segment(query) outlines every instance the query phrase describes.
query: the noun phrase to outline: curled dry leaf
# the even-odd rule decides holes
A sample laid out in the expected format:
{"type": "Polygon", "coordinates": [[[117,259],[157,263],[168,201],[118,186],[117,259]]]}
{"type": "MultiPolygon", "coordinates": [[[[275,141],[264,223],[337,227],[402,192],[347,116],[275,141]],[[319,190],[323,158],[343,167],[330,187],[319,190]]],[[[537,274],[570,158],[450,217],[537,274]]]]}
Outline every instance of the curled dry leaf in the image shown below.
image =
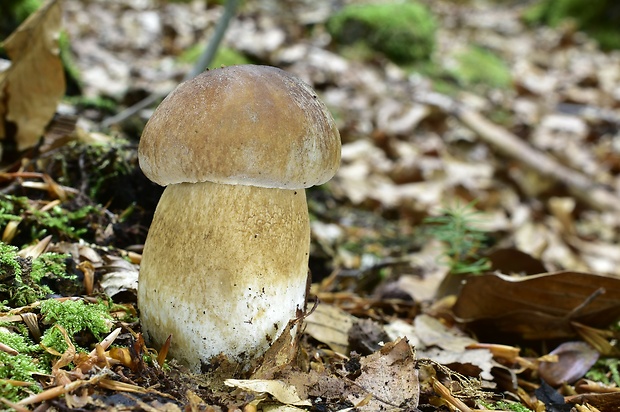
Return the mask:
{"type": "Polygon", "coordinates": [[[609,393],[588,393],[570,396],[565,399],[569,404],[578,405],[589,405],[589,410],[587,409],[588,412],[593,412],[597,411],[602,412],[615,412],[620,410],[620,392],[613,392],[609,393]]]}
{"type": "Polygon", "coordinates": [[[10,68],[5,72],[0,74],[0,100],[6,103],[0,104],[0,138],[6,137],[5,120],[13,123],[18,127],[15,138],[18,150],[23,150],[36,145],[46,126],[54,114],[58,103],[66,91],[63,67],[59,55],[58,39],[61,27],[61,9],[58,1],[50,0],[31,16],[8,38],[3,42],[3,46],[12,61],[10,68]]]}
{"type": "Polygon", "coordinates": [[[552,355],[557,355],[558,359],[557,362],[541,362],[539,366],[539,373],[542,379],[553,386],[558,386],[564,383],[572,383],[583,377],[599,358],[599,353],[587,343],[578,341],[564,342],[551,352],[552,355]]]}
{"type": "Polygon", "coordinates": [[[490,330],[523,335],[525,339],[541,339],[571,337],[576,334],[570,322],[577,321],[589,326],[606,327],[620,316],[620,279],[595,274],[565,271],[519,278],[496,274],[469,277],[463,286],[453,309],[455,315],[460,321],[470,323],[473,328],[480,331],[490,330]]]}
{"type": "Polygon", "coordinates": [[[349,331],[353,325],[355,317],[336,307],[330,305],[319,303],[314,311],[305,319],[304,323],[305,333],[311,336],[315,339],[326,344],[334,351],[346,355],[349,342],[349,331]]]}
{"type": "Polygon", "coordinates": [[[137,294],[138,282],[138,266],[119,257],[108,255],[103,257],[104,265],[100,268],[105,272],[103,275],[100,284],[108,296],[113,297],[119,293],[124,292],[129,292],[133,294],[137,294]]]}

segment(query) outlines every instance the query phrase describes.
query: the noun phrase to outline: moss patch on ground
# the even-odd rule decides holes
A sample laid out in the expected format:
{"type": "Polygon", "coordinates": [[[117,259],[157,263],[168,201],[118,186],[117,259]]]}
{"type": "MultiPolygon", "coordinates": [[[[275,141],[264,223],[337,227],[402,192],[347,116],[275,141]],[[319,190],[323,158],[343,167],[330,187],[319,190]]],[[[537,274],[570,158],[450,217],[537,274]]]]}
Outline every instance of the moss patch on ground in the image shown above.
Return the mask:
{"type": "Polygon", "coordinates": [[[360,44],[384,55],[397,64],[410,64],[430,59],[435,46],[435,33],[437,24],[435,18],[425,5],[415,2],[406,2],[402,3],[383,3],[346,6],[330,18],[327,24],[327,29],[337,43],[341,45],[360,47],[360,44]]]}
{"type": "Polygon", "coordinates": [[[597,40],[603,49],[620,49],[620,14],[620,3],[616,0],[543,0],[531,6],[524,14],[524,20],[531,24],[545,24],[555,28],[570,19],[575,24],[577,29],[584,31],[597,40]]]}
{"type": "Polygon", "coordinates": [[[501,58],[489,50],[475,46],[470,46],[462,52],[455,56],[456,63],[455,67],[451,70],[451,75],[461,84],[466,87],[481,85],[498,88],[506,88],[511,85],[512,79],[509,67],[501,58]]]}
{"type": "MultiPolygon", "coordinates": [[[[243,54],[229,47],[221,46],[223,47],[219,47],[209,67],[217,68],[218,67],[245,64],[251,64],[252,62],[243,54]]],[[[185,51],[179,58],[179,62],[190,63],[195,63],[199,58],[204,49],[204,44],[198,44],[185,51]]]]}

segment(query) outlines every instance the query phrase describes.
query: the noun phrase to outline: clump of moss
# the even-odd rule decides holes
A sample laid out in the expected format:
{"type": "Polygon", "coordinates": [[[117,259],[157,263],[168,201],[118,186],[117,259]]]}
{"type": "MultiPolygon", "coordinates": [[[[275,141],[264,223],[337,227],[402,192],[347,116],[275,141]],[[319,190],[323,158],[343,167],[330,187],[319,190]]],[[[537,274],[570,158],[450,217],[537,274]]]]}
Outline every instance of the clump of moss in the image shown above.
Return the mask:
{"type": "Polygon", "coordinates": [[[531,24],[546,24],[554,28],[568,20],[572,21],[578,29],[586,32],[599,42],[603,49],[620,49],[620,33],[618,29],[620,22],[620,4],[615,0],[543,0],[534,4],[525,12],[523,17],[525,21],[531,24]]]}
{"type": "Polygon", "coordinates": [[[92,97],[81,95],[74,96],[67,96],[63,99],[70,104],[82,110],[89,109],[93,109],[101,112],[110,113],[115,113],[118,109],[118,103],[111,99],[107,97],[101,96],[96,96],[92,97]]]}
{"type": "Polygon", "coordinates": [[[397,64],[409,64],[429,60],[434,49],[435,41],[436,21],[431,12],[422,4],[414,2],[395,3],[397,2],[346,6],[337,13],[331,16],[327,24],[327,29],[337,42],[344,45],[353,45],[363,43],[373,50],[380,52],[397,64]]]}
{"type": "MultiPolygon", "coordinates": [[[[72,283],[76,280],[76,276],[66,272],[66,262],[68,256],[54,253],[45,253],[34,259],[20,257],[16,247],[0,242],[0,301],[3,306],[19,307],[27,305],[35,301],[43,299],[54,292],[49,285],[72,283]]],[[[76,284],[73,288],[79,288],[76,284]]]]}
{"type": "Polygon", "coordinates": [[[527,408],[527,407],[520,403],[501,400],[503,401],[498,401],[492,404],[487,402],[482,402],[482,407],[483,405],[486,409],[495,410],[499,410],[519,412],[531,412],[531,409],[527,408]]]}
{"type": "Polygon", "coordinates": [[[32,373],[47,373],[48,371],[44,366],[39,364],[34,355],[41,350],[39,346],[29,342],[22,334],[15,333],[0,327],[0,342],[10,347],[18,352],[18,355],[13,355],[0,350],[0,391],[3,397],[11,401],[17,401],[32,393],[37,393],[42,389],[37,385],[32,377],[32,373]],[[15,386],[5,381],[7,380],[13,380],[33,383],[29,386],[15,386]]]}
{"type": "Polygon", "coordinates": [[[39,8],[43,2],[43,0],[16,0],[12,1],[0,2],[0,39],[4,39],[6,37],[18,27],[20,23],[39,8]]]}
{"type": "Polygon", "coordinates": [[[599,382],[605,385],[611,385],[620,386],[620,360],[616,358],[604,358],[598,360],[592,368],[587,372],[585,377],[594,381],[599,382]]]}
{"type": "Polygon", "coordinates": [[[35,207],[33,203],[27,197],[7,195],[0,195],[0,227],[4,227],[10,221],[20,221],[19,227],[22,233],[19,239],[24,243],[28,243],[36,239],[40,239],[49,234],[51,234],[58,238],[68,240],[77,240],[87,233],[89,229],[82,227],[76,227],[84,221],[86,217],[92,214],[101,214],[100,210],[95,206],[89,205],[72,210],[69,210],[61,205],[57,205],[48,210],[41,210],[35,207]]]}
{"type": "MultiPolygon", "coordinates": [[[[54,299],[50,299],[41,303],[41,312],[44,324],[62,327],[74,344],[81,347],[81,343],[85,338],[82,334],[89,332],[98,342],[111,330],[112,322],[112,318],[109,313],[107,306],[102,303],[92,304],[87,304],[82,300],[67,300],[62,302],[54,299]]],[[[57,351],[62,353],[66,350],[68,346],[61,330],[57,327],[51,327],[42,335],[41,344],[46,347],[53,348],[57,351]]]]}
{"type": "Polygon", "coordinates": [[[12,326],[17,331],[11,331],[6,328],[0,327],[0,342],[17,351],[17,356],[0,350],[0,392],[4,398],[17,402],[30,394],[40,392],[41,388],[32,377],[33,373],[49,373],[52,365],[56,359],[52,353],[64,353],[69,347],[66,337],[78,351],[86,351],[86,345],[94,339],[99,342],[111,330],[112,318],[106,305],[102,303],[88,304],[81,300],[74,301],[68,300],[63,302],[53,299],[49,299],[42,302],[40,306],[43,324],[48,326],[41,339],[41,345],[36,344],[28,339],[26,332],[18,327],[12,326]],[[29,386],[11,385],[7,380],[12,380],[33,383],[29,386]]]}
{"type": "Polygon", "coordinates": [[[460,83],[465,86],[473,86],[482,85],[499,88],[506,88],[511,85],[512,79],[508,65],[502,59],[492,52],[486,49],[475,46],[471,46],[455,57],[456,65],[451,71],[452,76],[460,83]]]}

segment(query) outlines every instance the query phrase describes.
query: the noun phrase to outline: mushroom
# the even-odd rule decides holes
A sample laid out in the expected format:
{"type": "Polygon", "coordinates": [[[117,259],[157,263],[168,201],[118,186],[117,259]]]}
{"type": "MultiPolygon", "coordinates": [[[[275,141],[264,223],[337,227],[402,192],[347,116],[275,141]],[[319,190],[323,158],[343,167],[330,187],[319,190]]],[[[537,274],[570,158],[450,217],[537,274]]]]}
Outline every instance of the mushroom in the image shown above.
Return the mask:
{"type": "Polygon", "coordinates": [[[157,108],[145,127],[139,145],[139,163],[145,175],[153,181],[166,187],[158,204],[145,244],[139,277],[138,299],[143,333],[152,345],[162,345],[169,335],[173,335],[169,354],[198,373],[213,357],[223,354],[232,362],[245,365],[261,356],[285,329],[289,321],[303,314],[306,302],[310,232],[305,188],[324,183],[334,175],[340,163],[340,137],[332,115],[309,86],[289,73],[274,67],[251,65],[241,65],[209,70],[178,86],[157,108]]]}

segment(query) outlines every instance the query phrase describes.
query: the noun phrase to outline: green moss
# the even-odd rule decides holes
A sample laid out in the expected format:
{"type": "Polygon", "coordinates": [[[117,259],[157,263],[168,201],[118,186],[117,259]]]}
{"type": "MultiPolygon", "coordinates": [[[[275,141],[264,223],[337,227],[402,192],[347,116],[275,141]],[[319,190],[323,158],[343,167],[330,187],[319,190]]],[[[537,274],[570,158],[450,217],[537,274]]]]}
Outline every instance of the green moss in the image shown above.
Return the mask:
{"type": "MultiPolygon", "coordinates": [[[[68,300],[61,302],[53,299],[49,299],[41,303],[41,312],[43,316],[43,322],[48,325],[58,325],[64,329],[74,345],[79,346],[76,342],[77,335],[88,331],[99,341],[111,330],[112,318],[109,313],[107,306],[101,303],[95,304],[87,304],[82,300],[68,300]]],[[[51,347],[62,353],[67,348],[67,344],[61,331],[55,327],[50,327],[43,335],[41,342],[45,347],[51,347]]]]}
{"type": "Polygon", "coordinates": [[[365,44],[371,49],[382,53],[397,64],[408,64],[428,60],[434,50],[436,25],[435,18],[425,6],[416,2],[405,2],[403,3],[383,3],[346,6],[337,13],[331,16],[327,24],[328,31],[337,42],[344,45],[365,44]]]}
{"type": "Polygon", "coordinates": [[[620,34],[618,30],[620,23],[620,3],[616,0],[543,0],[534,4],[524,12],[523,19],[529,24],[546,24],[554,28],[568,20],[573,21],[577,28],[586,32],[599,42],[604,49],[620,49],[620,34]]]}
{"type": "Polygon", "coordinates": [[[22,335],[0,328],[0,342],[16,350],[20,354],[12,355],[0,350],[0,380],[15,380],[27,382],[33,383],[28,387],[14,386],[6,382],[0,381],[0,392],[2,396],[12,401],[17,401],[34,392],[40,392],[40,388],[35,382],[31,375],[34,373],[44,373],[49,372],[39,364],[33,355],[41,351],[40,347],[31,343],[22,335]]]}
{"type": "Polygon", "coordinates": [[[89,97],[81,95],[76,96],[67,96],[63,99],[68,103],[78,107],[82,109],[93,109],[101,111],[110,113],[114,113],[118,108],[118,104],[114,100],[101,96],[89,97]]]}
{"type": "Polygon", "coordinates": [[[22,325],[11,325],[17,332],[8,330],[0,325],[0,341],[17,351],[19,355],[12,355],[0,350],[0,395],[15,402],[41,390],[32,377],[32,373],[50,373],[51,365],[58,359],[43,348],[49,348],[59,353],[63,353],[69,348],[60,328],[65,330],[72,343],[79,352],[88,350],[79,344],[83,342],[92,342],[94,337],[98,342],[111,330],[112,320],[106,305],[102,303],[88,304],[81,300],[74,301],[70,300],[62,302],[52,299],[41,302],[40,308],[43,322],[46,328],[41,340],[41,345],[36,344],[27,338],[28,333],[22,325]],[[13,386],[1,380],[11,379],[33,383],[25,387],[13,386]]]}
{"type": "Polygon", "coordinates": [[[0,40],[2,40],[15,30],[29,15],[33,13],[43,4],[43,0],[9,0],[9,1],[0,1],[0,40]]]}
{"type": "Polygon", "coordinates": [[[611,385],[620,386],[620,360],[616,358],[604,358],[598,360],[592,368],[586,373],[585,377],[596,382],[600,382],[605,385],[611,385]]]}
{"type": "Polygon", "coordinates": [[[90,214],[98,214],[102,212],[96,207],[91,205],[80,208],[76,210],[68,210],[62,206],[58,205],[48,210],[43,211],[33,206],[28,198],[8,195],[0,195],[0,227],[4,227],[11,220],[20,221],[20,228],[22,232],[29,232],[25,237],[25,243],[42,238],[49,234],[61,239],[76,240],[80,239],[88,230],[83,227],[76,227],[90,214]]]}
{"type": "Polygon", "coordinates": [[[520,403],[509,401],[498,401],[494,403],[482,402],[481,403],[486,409],[493,410],[499,410],[519,412],[533,412],[524,405],[520,403]]]}
{"type": "MultiPolygon", "coordinates": [[[[60,149],[53,158],[53,162],[50,166],[59,177],[59,183],[74,187],[79,183],[88,187],[88,196],[92,199],[98,199],[104,189],[123,176],[130,176],[136,169],[136,154],[135,146],[123,139],[114,139],[108,142],[100,143],[93,143],[73,142],[60,149]],[[90,171],[84,177],[83,170],[90,171]],[[87,179],[87,185],[81,180],[87,179]]],[[[83,218],[89,213],[94,212],[95,208],[87,209],[81,211],[83,218]]],[[[101,199],[101,203],[108,203],[110,199],[101,199]]],[[[75,214],[73,218],[79,218],[75,214]]]]}
{"type": "Polygon", "coordinates": [[[511,85],[512,79],[508,65],[499,57],[490,51],[480,47],[475,46],[471,46],[456,56],[457,65],[451,70],[451,74],[456,78],[459,83],[465,86],[469,86],[484,85],[497,88],[506,88],[511,85]]]}
{"type": "Polygon", "coordinates": [[[24,306],[41,299],[54,292],[46,283],[56,285],[61,284],[66,281],[73,281],[76,277],[67,273],[65,262],[67,256],[54,253],[45,253],[33,260],[20,257],[16,247],[0,242],[0,300],[2,304],[14,307],[24,306]]]}
{"type": "Polygon", "coordinates": [[[605,50],[620,49],[620,31],[618,26],[614,25],[610,27],[601,25],[600,27],[592,27],[587,29],[587,32],[595,39],[596,39],[600,46],[605,50]]]}
{"type": "Polygon", "coordinates": [[[575,19],[581,27],[589,25],[599,20],[613,4],[616,0],[544,0],[535,4],[524,13],[524,19],[531,23],[538,23],[542,22],[551,26],[556,27],[568,18],[575,19]]]}
{"type": "MultiPolygon", "coordinates": [[[[243,54],[229,47],[219,47],[209,67],[217,68],[218,67],[253,63],[243,54]]],[[[185,63],[196,63],[204,50],[204,44],[197,44],[187,50],[179,57],[179,61],[185,63]]]]}
{"type": "Polygon", "coordinates": [[[34,280],[33,281],[40,284],[44,278],[57,279],[57,280],[66,279],[75,279],[75,275],[68,275],[66,271],[66,264],[65,262],[69,255],[48,252],[41,255],[32,261],[30,277],[34,280]]]}

